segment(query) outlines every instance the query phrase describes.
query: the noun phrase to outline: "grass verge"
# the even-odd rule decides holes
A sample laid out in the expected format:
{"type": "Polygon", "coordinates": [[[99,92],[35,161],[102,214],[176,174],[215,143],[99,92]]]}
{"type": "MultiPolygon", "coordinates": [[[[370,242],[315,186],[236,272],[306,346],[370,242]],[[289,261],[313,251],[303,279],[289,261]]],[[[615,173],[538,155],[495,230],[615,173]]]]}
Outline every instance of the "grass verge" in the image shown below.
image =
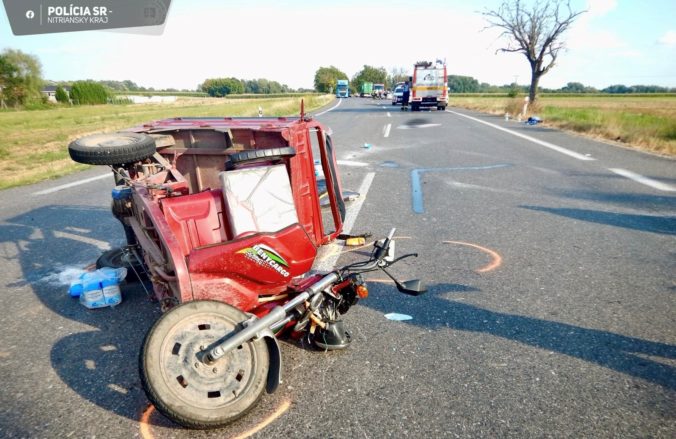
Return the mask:
{"type": "Polygon", "coordinates": [[[68,143],[78,137],[93,133],[119,130],[145,122],[169,117],[188,116],[257,116],[259,105],[263,110],[265,116],[278,116],[299,114],[301,98],[305,100],[306,112],[312,111],[325,105],[335,98],[331,95],[309,95],[305,96],[262,99],[247,99],[181,98],[174,104],[120,105],[108,105],[52,108],[47,110],[25,111],[0,111],[0,190],[58,177],[89,167],[74,162],[70,159],[67,149],[68,143]]]}
{"type": "MultiPolygon", "coordinates": [[[[572,131],[597,138],[619,142],[627,146],[671,156],[676,156],[676,95],[638,96],[627,95],[619,96],[549,96],[545,95],[540,97],[534,108],[525,116],[536,115],[542,119],[546,125],[572,131]]],[[[513,98],[489,96],[456,96],[450,95],[450,105],[501,115],[508,113],[514,118],[523,107],[523,98],[513,98]]]]}

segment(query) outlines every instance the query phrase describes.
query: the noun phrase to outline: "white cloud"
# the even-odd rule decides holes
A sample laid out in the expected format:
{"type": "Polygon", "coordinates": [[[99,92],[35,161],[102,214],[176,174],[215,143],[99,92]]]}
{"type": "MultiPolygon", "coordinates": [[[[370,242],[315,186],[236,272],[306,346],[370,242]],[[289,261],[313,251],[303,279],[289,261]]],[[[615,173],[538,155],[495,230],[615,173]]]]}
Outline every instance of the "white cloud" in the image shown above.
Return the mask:
{"type": "Polygon", "coordinates": [[[594,17],[598,17],[603,16],[616,9],[617,7],[617,0],[588,0],[587,6],[588,16],[594,17]]]}
{"type": "Polygon", "coordinates": [[[666,32],[658,39],[658,43],[664,45],[672,47],[676,46],[676,30],[670,30],[666,32]]]}

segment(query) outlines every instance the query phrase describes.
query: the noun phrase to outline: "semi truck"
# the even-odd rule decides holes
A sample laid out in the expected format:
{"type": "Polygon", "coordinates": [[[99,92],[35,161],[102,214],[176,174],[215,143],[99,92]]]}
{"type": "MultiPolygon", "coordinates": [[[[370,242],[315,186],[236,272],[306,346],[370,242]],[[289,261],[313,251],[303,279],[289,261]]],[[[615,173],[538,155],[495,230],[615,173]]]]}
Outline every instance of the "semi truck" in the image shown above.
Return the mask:
{"type": "Polygon", "coordinates": [[[366,96],[370,96],[372,95],[373,87],[373,83],[369,82],[364,82],[360,85],[359,90],[359,96],[362,97],[366,96]]]}
{"type": "Polygon", "coordinates": [[[415,63],[412,79],[412,84],[410,96],[410,105],[412,111],[418,111],[422,107],[436,107],[437,110],[444,111],[448,103],[447,74],[446,66],[445,62],[438,60],[434,63],[424,61],[415,63]]]}
{"type": "Polygon", "coordinates": [[[336,91],[336,97],[339,98],[347,98],[350,96],[349,93],[349,81],[345,79],[339,79],[341,80],[337,80],[336,91]]]}

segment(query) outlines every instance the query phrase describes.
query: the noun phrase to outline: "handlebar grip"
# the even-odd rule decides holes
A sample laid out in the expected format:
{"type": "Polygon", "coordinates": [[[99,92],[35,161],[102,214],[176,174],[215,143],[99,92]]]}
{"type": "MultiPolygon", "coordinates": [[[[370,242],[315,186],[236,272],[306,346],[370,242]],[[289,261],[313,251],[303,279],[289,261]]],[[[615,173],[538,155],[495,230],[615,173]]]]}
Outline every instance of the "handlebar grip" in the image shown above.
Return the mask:
{"type": "Polygon", "coordinates": [[[390,231],[389,235],[387,237],[384,241],[382,246],[378,247],[375,253],[375,260],[379,261],[383,259],[383,257],[387,254],[390,242],[392,239],[396,230],[396,228],[392,228],[390,231]]]}

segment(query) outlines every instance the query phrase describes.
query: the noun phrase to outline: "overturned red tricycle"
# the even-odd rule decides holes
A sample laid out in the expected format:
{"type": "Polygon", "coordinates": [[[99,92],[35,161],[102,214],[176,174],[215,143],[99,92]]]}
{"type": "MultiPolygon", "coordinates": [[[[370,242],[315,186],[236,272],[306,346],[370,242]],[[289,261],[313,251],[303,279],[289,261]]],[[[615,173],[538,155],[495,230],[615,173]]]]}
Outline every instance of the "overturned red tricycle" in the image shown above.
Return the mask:
{"type": "Polygon", "coordinates": [[[351,342],[340,316],[369,294],[361,273],[382,270],[404,294],[419,295],[426,290],[419,280],[398,282],[386,268],[412,254],[394,258],[393,229],[387,238],[375,242],[370,258],[322,274],[311,271],[320,246],[350,237],[342,234],[346,210],[332,140],[324,126],[302,112],[299,118],[175,118],[152,122],[117,133],[89,135],[71,143],[68,150],[75,161],[112,167],[116,185],[112,192],[112,211],[124,227],[128,245],[103,255],[97,265],[126,265],[135,276],[151,280],[153,293],[165,313],[149,330],[139,355],[139,369],[145,393],[158,410],[177,423],[192,428],[220,427],[249,412],[265,391],[274,392],[281,378],[281,354],[276,338],[284,335],[304,339],[321,349],[343,349],[351,342]]]}

